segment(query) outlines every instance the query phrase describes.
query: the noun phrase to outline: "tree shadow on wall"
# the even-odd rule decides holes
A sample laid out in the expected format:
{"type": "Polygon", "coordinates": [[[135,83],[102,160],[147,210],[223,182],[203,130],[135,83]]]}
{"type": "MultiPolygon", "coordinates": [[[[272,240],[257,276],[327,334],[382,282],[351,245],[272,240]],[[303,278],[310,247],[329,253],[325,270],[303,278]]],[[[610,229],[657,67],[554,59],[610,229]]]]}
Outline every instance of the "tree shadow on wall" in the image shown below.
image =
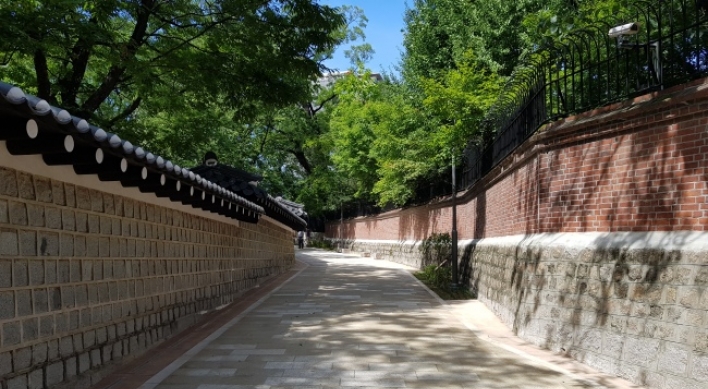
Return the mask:
{"type": "Polygon", "coordinates": [[[421,241],[429,237],[433,233],[437,232],[439,220],[442,212],[440,208],[430,209],[430,204],[416,208],[406,209],[400,211],[398,234],[399,240],[412,240],[421,241]]]}

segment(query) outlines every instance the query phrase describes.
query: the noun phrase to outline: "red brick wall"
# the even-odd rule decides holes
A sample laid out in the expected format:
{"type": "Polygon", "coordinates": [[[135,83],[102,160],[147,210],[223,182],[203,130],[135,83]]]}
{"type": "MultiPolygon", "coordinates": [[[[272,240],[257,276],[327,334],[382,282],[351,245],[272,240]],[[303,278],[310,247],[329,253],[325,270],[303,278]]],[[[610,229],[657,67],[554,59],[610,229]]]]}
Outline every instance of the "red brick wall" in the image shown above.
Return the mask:
{"type": "MultiPolygon", "coordinates": [[[[683,230],[708,231],[708,80],[704,79],[697,82],[588,112],[550,125],[540,131],[493,171],[458,199],[458,229],[460,239],[466,239],[547,232],[672,231],[683,230]]],[[[378,216],[346,220],[342,229],[343,237],[349,239],[405,240],[421,240],[435,232],[449,232],[451,225],[450,199],[442,199],[436,203],[389,212],[378,216]]],[[[340,235],[338,221],[327,225],[327,236],[336,238],[340,235]]]]}

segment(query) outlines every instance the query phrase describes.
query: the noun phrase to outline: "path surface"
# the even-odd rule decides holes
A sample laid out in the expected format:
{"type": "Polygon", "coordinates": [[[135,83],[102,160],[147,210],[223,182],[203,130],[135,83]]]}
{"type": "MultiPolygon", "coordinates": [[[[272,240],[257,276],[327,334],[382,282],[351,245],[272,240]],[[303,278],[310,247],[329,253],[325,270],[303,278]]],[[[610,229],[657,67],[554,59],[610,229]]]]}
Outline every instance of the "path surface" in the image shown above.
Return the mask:
{"type": "Polygon", "coordinates": [[[298,260],[307,265],[291,279],[203,340],[141,386],[145,389],[315,389],[354,388],[489,388],[528,389],[614,388],[633,387],[625,382],[578,368],[578,364],[531,347],[509,334],[479,302],[443,304],[410,275],[410,268],[386,262],[316,250],[298,251],[298,260]]]}

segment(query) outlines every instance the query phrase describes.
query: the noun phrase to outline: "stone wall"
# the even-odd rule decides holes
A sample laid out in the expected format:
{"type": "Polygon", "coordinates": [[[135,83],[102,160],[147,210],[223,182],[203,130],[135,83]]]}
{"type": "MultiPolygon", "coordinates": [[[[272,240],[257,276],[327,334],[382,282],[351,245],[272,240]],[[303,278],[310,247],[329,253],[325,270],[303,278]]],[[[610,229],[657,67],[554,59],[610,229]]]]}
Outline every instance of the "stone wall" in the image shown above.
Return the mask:
{"type": "Polygon", "coordinates": [[[284,272],[294,261],[291,229],[264,217],[256,224],[244,223],[170,202],[123,188],[118,183],[103,183],[93,176],[74,176],[70,169],[42,166],[41,157],[11,157],[3,153],[0,168],[0,389],[49,388],[63,383],[72,386],[90,384],[89,373],[123,358],[134,356],[197,321],[199,313],[233,301],[264,278],[284,272]],[[26,172],[33,169],[45,172],[26,172]]]}
{"type": "MultiPolygon", "coordinates": [[[[654,388],[708,388],[708,249],[703,242],[708,242],[708,80],[703,80],[613,105],[547,125],[457,199],[461,269],[484,302],[524,339],[569,355],[599,369],[654,388]]],[[[451,199],[444,198],[422,205],[328,224],[327,235],[332,239],[343,238],[351,249],[372,256],[421,267],[417,244],[432,234],[451,231],[451,199]]]]}
{"type": "MultiPolygon", "coordinates": [[[[537,345],[574,358],[606,373],[618,375],[635,383],[661,389],[670,388],[702,389],[708,387],[708,267],[705,260],[708,255],[708,232],[665,232],[631,233],[577,233],[521,235],[460,242],[459,259],[462,278],[478,291],[479,298],[521,337],[537,345]]],[[[347,244],[353,251],[376,258],[417,266],[421,264],[419,242],[355,241],[347,244]]]]}

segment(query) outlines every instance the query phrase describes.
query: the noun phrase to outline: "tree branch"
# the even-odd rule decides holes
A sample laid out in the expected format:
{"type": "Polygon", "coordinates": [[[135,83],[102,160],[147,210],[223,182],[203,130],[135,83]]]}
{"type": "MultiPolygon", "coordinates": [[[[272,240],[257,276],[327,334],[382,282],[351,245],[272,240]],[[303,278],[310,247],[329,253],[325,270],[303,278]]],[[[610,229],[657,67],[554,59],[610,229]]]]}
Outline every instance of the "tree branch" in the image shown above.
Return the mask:
{"type": "Polygon", "coordinates": [[[312,110],[313,117],[318,111],[319,111],[329,102],[333,100],[337,97],[337,94],[333,94],[333,95],[324,100],[317,108],[312,110]]]}
{"type": "Polygon", "coordinates": [[[126,118],[134,112],[140,105],[142,101],[142,97],[138,97],[137,99],[132,102],[130,106],[126,107],[123,111],[109,121],[108,124],[109,127],[113,127],[116,123],[126,118]]]}
{"type": "Polygon", "coordinates": [[[82,111],[92,113],[96,111],[120,82],[127,68],[126,64],[129,60],[134,59],[138,50],[143,43],[143,38],[147,30],[149,19],[156,0],[142,0],[141,4],[139,8],[134,29],[128,42],[122,46],[120,63],[112,66],[100,85],[82,105],[82,111]]]}
{"type": "MultiPolygon", "coordinates": [[[[86,73],[88,63],[92,50],[93,44],[87,36],[83,36],[77,40],[72,50],[70,57],[70,61],[72,65],[72,71],[64,75],[58,82],[61,89],[61,97],[63,105],[76,106],[76,101],[77,95],[86,73]]],[[[97,19],[93,17],[88,22],[89,26],[93,26],[97,25],[97,19]]]]}
{"type": "Polygon", "coordinates": [[[53,99],[51,95],[51,84],[49,78],[49,74],[47,62],[47,59],[44,53],[41,49],[37,49],[34,54],[34,63],[37,80],[38,97],[54,103],[53,99]]]}

